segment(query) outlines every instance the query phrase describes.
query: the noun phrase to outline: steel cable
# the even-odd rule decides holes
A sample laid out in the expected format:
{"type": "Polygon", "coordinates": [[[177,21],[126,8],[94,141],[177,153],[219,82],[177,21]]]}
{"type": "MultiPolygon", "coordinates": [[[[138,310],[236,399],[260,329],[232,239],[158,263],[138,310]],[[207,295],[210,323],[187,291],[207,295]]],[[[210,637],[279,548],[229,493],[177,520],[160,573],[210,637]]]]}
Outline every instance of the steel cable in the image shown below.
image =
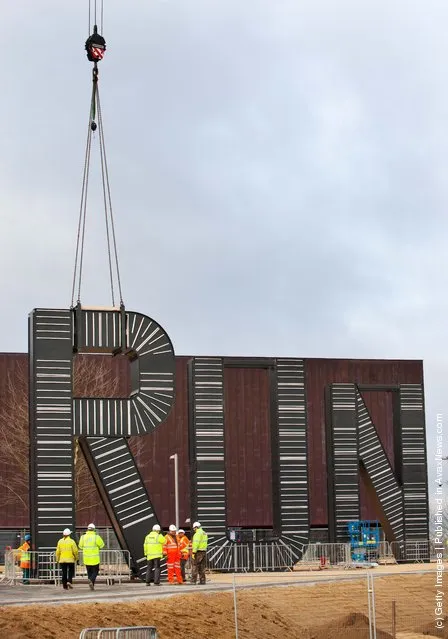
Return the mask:
{"type": "Polygon", "coordinates": [[[77,233],[75,260],[72,289],[71,307],[73,308],[74,302],[77,275],[78,273],[78,304],[80,301],[80,293],[82,273],[82,269],[84,246],[85,229],[86,207],[89,175],[91,148],[91,120],[89,116],[88,132],[85,155],[80,208],[77,233]],[[78,271],[78,262],[79,264],[79,274],[78,271]]]}
{"type": "MultiPolygon", "coordinates": [[[[98,111],[99,146],[100,150],[101,170],[103,196],[104,210],[105,216],[106,234],[108,257],[110,282],[112,298],[112,306],[115,307],[115,301],[113,275],[112,260],[109,227],[109,214],[112,220],[112,210],[108,211],[108,200],[106,192],[106,182],[107,162],[105,154],[103,129],[98,86],[96,92],[98,111]]],[[[108,187],[108,179],[107,181],[107,189],[108,187]]]]}
{"type": "MultiPolygon", "coordinates": [[[[115,267],[120,303],[120,308],[124,307],[121,284],[115,228],[112,206],[112,202],[106,152],[102,113],[100,102],[98,82],[98,67],[95,61],[93,71],[93,81],[88,130],[84,166],[76,245],[75,261],[72,286],[71,308],[74,308],[76,284],[77,286],[77,304],[81,305],[81,293],[84,258],[88,192],[92,142],[92,133],[98,128],[103,199],[106,233],[109,273],[112,300],[112,304],[115,308],[114,267],[115,267]],[[98,127],[95,121],[97,115],[98,127]]],[[[101,31],[103,30],[104,0],[101,0],[101,31]]],[[[97,25],[97,0],[94,0],[94,24],[97,25]]],[[[89,0],[89,34],[90,32],[92,7],[89,0]]]]}
{"type": "MultiPolygon", "coordinates": [[[[101,105],[100,103],[99,92],[97,92],[98,121],[99,127],[100,145],[103,150],[105,175],[106,181],[106,186],[110,220],[110,225],[111,231],[115,265],[118,289],[120,300],[120,306],[123,306],[123,299],[119,266],[118,252],[116,238],[114,218],[113,215],[112,202],[106,152],[104,133],[101,105]]],[[[110,252],[110,245],[108,245],[108,249],[110,252]]]]}

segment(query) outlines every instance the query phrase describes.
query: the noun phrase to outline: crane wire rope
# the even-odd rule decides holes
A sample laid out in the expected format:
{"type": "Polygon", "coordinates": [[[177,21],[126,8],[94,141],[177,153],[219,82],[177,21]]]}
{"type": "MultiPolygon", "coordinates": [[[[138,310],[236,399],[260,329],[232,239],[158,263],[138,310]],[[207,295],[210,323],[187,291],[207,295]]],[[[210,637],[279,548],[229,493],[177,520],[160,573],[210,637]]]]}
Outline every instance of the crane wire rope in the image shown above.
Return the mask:
{"type": "MultiPolygon", "coordinates": [[[[99,92],[98,79],[98,62],[103,58],[106,47],[104,38],[98,34],[97,25],[97,0],[94,0],[94,32],[86,41],[87,58],[94,63],[92,74],[92,90],[84,165],[77,234],[74,271],[72,285],[71,309],[75,303],[75,290],[77,294],[76,304],[81,305],[81,291],[84,260],[88,193],[93,133],[98,129],[102,189],[106,234],[109,276],[112,301],[112,306],[115,307],[115,288],[114,283],[116,279],[121,308],[124,308],[121,284],[114,218],[113,217],[112,201],[106,151],[103,121],[99,92]]],[[[90,31],[91,9],[91,0],[89,0],[89,33],[90,31]]],[[[104,0],[101,0],[101,25],[103,22],[103,6],[104,0]]]]}
{"type": "MultiPolygon", "coordinates": [[[[100,11],[100,30],[102,34],[104,31],[104,0],[101,0],[100,11]]],[[[92,16],[91,1],[93,0],[89,0],[88,21],[88,33],[90,36],[91,30],[91,14],[92,16]]],[[[94,24],[97,25],[97,0],[94,0],[94,24]]]]}

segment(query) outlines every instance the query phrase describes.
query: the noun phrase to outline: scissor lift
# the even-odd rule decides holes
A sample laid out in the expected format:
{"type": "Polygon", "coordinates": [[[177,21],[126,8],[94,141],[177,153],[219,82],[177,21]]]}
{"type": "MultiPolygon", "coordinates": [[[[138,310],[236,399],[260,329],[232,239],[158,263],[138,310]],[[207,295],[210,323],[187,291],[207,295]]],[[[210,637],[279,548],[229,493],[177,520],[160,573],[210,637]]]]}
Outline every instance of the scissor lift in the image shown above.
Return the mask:
{"type": "Polygon", "coordinates": [[[348,530],[350,539],[351,551],[351,559],[354,564],[366,565],[378,562],[380,539],[380,525],[378,520],[359,520],[357,521],[348,522],[348,530]]]}

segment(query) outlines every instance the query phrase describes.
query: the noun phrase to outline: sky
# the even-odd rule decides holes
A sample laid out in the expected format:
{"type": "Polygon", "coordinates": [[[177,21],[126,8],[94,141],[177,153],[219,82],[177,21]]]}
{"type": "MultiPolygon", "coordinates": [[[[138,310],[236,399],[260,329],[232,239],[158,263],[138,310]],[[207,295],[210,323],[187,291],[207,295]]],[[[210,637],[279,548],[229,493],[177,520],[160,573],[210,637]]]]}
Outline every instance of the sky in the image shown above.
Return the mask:
{"type": "MultiPolygon", "coordinates": [[[[424,359],[430,479],[434,464],[436,415],[443,414],[446,455],[448,451],[447,339],[448,239],[448,127],[447,42],[448,5],[440,0],[417,2],[406,0],[150,0],[104,0],[104,32],[108,49],[100,67],[100,90],[125,307],[153,316],[170,333],[177,354],[424,359]]],[[[42,0],[0,1],[0,218],[1,222],[0,279],[3,312],[0,318],[0,351],[27,351],[27,314],[35,307],[68,308],[70,301],[91,84],[91,66],[85,56],[84,43],[88,33],[88,3],[42,0]]],[[[94,139],[82,296],[83,304],[110,305],[104,223],[100,192],[98,138],[94,139]]]]}

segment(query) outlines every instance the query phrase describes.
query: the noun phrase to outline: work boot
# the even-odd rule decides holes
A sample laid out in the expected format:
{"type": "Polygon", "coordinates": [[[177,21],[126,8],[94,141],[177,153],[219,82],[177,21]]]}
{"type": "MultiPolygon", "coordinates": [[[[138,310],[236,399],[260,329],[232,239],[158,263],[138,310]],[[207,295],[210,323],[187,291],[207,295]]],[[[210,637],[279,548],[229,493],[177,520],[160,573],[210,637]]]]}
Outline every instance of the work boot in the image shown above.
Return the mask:
{"type": "Polygon", "coordinates": [[[92,590],[93,592],[94,588],[94,583],[90,580],[88,580],[90,590],[92,590]]]}
{"type": "Polygon", "coordinates": [[[63,587],[63,589],[67,590],[68,588],[67,584],[64,584],[63,587]]]}
{"type": "Polygon", "coordinates": [[[73,587],[72,583],[68,582],[67,585],[68,589],[73,589],[73,587]]]}

